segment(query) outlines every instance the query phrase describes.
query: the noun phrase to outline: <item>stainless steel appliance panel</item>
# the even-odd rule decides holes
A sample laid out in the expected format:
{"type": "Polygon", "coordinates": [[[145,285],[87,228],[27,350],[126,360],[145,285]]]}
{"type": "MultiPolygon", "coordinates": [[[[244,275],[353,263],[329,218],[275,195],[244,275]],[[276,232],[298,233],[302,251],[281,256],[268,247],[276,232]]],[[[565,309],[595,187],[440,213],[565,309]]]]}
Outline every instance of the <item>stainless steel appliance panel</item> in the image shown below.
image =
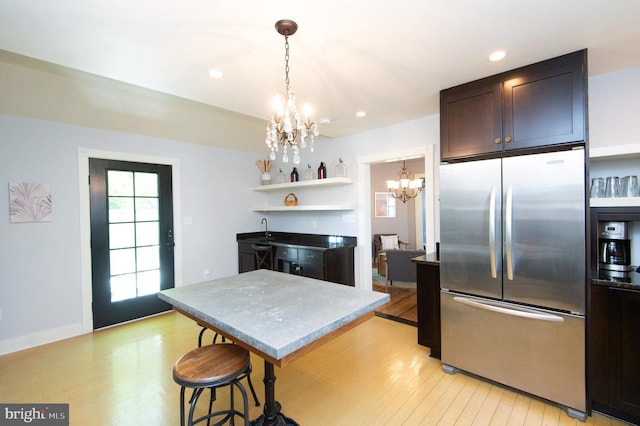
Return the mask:
{"type": "Polygon", "coordinates": [[[505,300],[513,301],[577,313],[585,313],[586,260],[585,189],[584,149],[503,158],[504,277],[503,294],[505,300]]]}
{"type": "Polygon", "coordinates": [[[440,252],[441,287],[462,292],[497,298],[502,298],[502,280],[501,175],[501,159],[479,161],[440,165],[440,231],[441,235],[440,252]]]}
{"type": "Polygon", "coordinates": [[[442,311],[442,360],[445,365],[449,365],[556,402],[582,412],[571,414],[579,418],[583,416],[586,408],[585,361],[585,321],[583,316],[564,314],[553,311],[525,307],[519,305],[442,291],[441,295],[442,311]]]}

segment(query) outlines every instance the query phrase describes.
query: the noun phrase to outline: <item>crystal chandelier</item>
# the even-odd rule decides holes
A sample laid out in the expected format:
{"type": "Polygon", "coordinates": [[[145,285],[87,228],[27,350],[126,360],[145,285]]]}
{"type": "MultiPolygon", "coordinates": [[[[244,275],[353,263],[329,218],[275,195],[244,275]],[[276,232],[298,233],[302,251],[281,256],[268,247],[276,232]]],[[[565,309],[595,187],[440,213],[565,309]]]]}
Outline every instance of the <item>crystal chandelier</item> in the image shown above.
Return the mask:
{"type": "Polygon", "coordinates": [[[308,103],[304,108],[304,121],[299,115],[295,102],[295,94],[290,90],[289,69],[289,48],[288,37],[296,33],[298,26],[293,20],[281,20],[275,23],[276,31],[285,37],[285,93],[278,93],[274,101],[274,110],[273,115],[267,126],[265,141],[271,152],[269,157],[272,161],[276,159],[276,154],[281,144],[283,153],[282,160],[285,164],[289,162],[288,147],[293,151],[293,164],[300,164],[300,148],[306,148],[307,143],[306,139],[310,137],[310,152],[314,151],[314,137],[319,135],[317,124],[312,122],[310,116],[311,112],[308,103]]]}
{"type": "Polygon", "coordinates": [[[412,175],[406,167],[406,161],[403,161],[403,167],[398,173],[399,180],[386,180],[388,190],[394,198],[399,199],[404,203],[408,200],[416,197],[422,189],[424,184],[423,179],[412,179],[412,175]]]}

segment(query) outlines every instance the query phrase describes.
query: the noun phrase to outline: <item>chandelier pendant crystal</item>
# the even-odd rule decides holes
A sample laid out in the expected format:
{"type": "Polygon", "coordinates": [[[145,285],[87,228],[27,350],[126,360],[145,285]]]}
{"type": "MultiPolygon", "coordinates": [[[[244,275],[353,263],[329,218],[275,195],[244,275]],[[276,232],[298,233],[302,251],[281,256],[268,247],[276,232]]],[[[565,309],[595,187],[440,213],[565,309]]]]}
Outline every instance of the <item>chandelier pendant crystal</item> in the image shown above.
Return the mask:
{"type": "Polygon", "coordinates": [[[395,198],[401,200],[404,204],[410,199],[415,198],[421,191],[424,184],[423,179],[414,179],[410,171],[406,167],[406,161],[403,161],[403,167],[398,173],[399,180],[386,180],[388,192],[395,198]]]}
{"type": "Polygon", "coordinates": [[[310,144],[310,152],[314,151],[314,139],[319,133],[317,124],[311,121],[311,110],[307,103],[304,108],[304,120],[299,114],[296,106],[295,95],[290,89],[289,68],[289,48],[288,37],[296,33],[298,26],[293,20],[281,20],[275,23],[276,30],[285,37],[285,92],[277,94],[273,105],[274,109],[272,117],[267,126],[265,142],[271,151],[269,157],[272,161],[276,159],[276,154],[281,144],[283,153],[282,162],[287,164],[289,160],[288,151],[289,146],[293,152],[293,164],[300,164],[300,149],[306,148],[308,137],[310,144]]]}

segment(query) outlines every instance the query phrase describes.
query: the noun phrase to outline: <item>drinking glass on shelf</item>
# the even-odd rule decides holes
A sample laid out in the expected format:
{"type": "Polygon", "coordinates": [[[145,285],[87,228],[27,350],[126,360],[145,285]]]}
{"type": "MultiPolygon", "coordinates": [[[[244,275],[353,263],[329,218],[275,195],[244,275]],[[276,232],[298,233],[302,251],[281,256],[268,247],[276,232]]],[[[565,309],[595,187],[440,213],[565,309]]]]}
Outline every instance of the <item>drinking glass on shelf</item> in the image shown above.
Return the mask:
{"type": "Polygon", "coordinates": [[[599,198],[604,197],[605,193],[605,189],[604,180],[603,178],[593,178],[592,180],[590,192],[590,197],[593,198],[599,198]]]}
{"type": "Polygon", "coordinates": [[[627,197],[636,197],[639,195],[639,191],[638,180],[637,176],[626,176],[621,179],[622,191],[622,196],[627,197]]]}
{"type": "Polygon", "coordinates": [[[620,180],[618,176],[610,176],[606,178],[605,191],[605,197],[609,198],[614,197],[622,197],[622,189],[620,184],[620,180]]]}

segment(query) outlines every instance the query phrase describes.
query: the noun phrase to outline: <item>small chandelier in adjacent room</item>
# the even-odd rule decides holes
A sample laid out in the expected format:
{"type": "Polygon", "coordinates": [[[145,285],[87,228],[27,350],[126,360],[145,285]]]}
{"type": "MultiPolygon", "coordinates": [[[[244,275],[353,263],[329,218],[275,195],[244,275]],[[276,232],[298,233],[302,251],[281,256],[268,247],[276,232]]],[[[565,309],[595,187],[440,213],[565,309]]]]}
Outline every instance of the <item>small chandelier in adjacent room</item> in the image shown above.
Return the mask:
{"type": "Polygon", "coordinates": [[[403,161],[403,167],[398,173],[399,180],[386,180],[388,190],[394,198],[399,199],[405,204],[408,200],[417,197],[424,185],[423,179],[412,179],[412,175],[406,167],[406,161],[403,161]]]}
{"type": "Polygon", "coordinates": [[[287,164],[289,160],[288,151],[289,146],[293,152],[293,164],[300,164],[300,149],[305,148],[307,143],[306,139],[310,138],[310,151],[313,152],[314,137],[319,134],[317,125],[310,120],[310,107],[306,104],[304,110],[304,121],[298,112],[295,101],[295,95],[291,90],[289,76],[289,48],[288,37],[296,33],[298,26],[293,20],[281,20],[275,23],[276,30],[285,37],[285,92],[277,94],[274,104],[274,110],[273,115],[267,126],[265,142],[271,151],[270,159],[275,160],[279,145],[282,145],[283,154],[282,161],[287,164]]]}

